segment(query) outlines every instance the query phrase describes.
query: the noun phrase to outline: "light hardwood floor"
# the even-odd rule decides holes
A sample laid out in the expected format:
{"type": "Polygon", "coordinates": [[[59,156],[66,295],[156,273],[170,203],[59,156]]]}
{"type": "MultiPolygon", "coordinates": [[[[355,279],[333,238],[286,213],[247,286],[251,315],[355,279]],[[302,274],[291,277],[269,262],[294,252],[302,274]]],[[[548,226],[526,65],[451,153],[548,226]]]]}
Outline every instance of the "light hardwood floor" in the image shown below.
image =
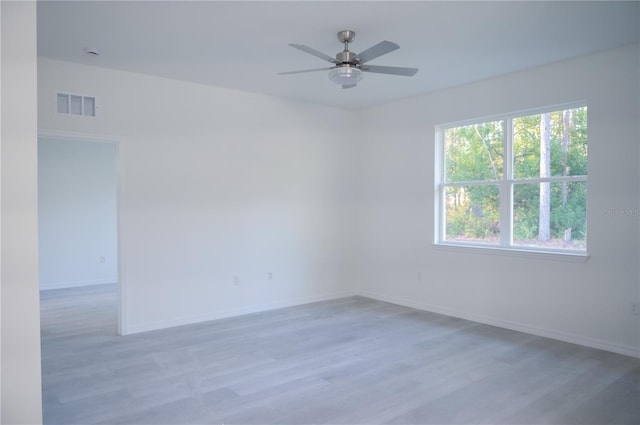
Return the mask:
{"type": "Polygon", "coordinates": [[[116,285],[90,287],[42,292],[42,359],[44,420],[46,424],[463,424],[640,424],[640,360],[633,358],[359,297],[318,303],[123,337],[116,335],[116,285]]]}

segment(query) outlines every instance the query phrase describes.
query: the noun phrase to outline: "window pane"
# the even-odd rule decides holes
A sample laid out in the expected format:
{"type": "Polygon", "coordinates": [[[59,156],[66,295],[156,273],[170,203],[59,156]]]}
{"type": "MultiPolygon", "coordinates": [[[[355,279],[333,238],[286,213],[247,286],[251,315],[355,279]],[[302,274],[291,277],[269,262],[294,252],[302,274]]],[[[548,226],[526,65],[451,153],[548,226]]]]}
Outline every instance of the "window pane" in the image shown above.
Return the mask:
{"type": "Polygon", "coordinates": [[[69,113],[69,96],[66,94],[58,93],[57,96],[57,111],[58,113],[67,114],[69,113]]]}
{"type": "Polygon", "coordinates": [[[83,103],[84,101],[83,110],[85,116],[95,116],[95,98],[91,97],[83,97],[83,103]]]}
{"type": "Polygon", "coordinates": [[[587,189],[586,182],[557,182],[552,183],[515,184],[513,191],[513,246],[559,249],[586,250],[587,231],[586,226],[586,197],[587,189]]]}
{"type": "Polygon", "coordinates": [[[481,185],[479,186],[452,186],[446,187],[446,219],[445,240],[450,241],[478,242],[499,244],[499,188],[495,185],[481,185]]]}
{"type": "Polygon", "coordinates": [[[503,172],[503,120],[446,129],[444,134],[445,142],[445,181],[448,182],[496,180],[502,178],[503,172]]]}
{"type": "Polygon", "coordinates": [[[70,113],[76,115],[82,115],[82,96],[72,95],[70,97],[70,113]]]}
{"type": "Polygon", "coordinates": [[[514,179],[556,176],[587,175],[587,107],[576,108],[542,114],[519,117],[513,119],[513,137],[514,179]]]}

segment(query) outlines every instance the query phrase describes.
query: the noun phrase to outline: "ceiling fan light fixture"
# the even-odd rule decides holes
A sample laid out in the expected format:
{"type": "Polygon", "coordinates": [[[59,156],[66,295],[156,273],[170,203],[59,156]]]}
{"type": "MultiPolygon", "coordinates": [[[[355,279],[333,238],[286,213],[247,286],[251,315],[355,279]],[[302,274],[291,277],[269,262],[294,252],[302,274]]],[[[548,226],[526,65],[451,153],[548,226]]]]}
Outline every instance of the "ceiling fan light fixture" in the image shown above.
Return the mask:
{"type": "Polygon", "coordinates": [[[355,67],[346,65],[348,66],[340,66],[334,69],[329,72],[329,79],[335,83],[344,86],[355,85],[358,81],[362,79],[362,71],[355,67]]]}

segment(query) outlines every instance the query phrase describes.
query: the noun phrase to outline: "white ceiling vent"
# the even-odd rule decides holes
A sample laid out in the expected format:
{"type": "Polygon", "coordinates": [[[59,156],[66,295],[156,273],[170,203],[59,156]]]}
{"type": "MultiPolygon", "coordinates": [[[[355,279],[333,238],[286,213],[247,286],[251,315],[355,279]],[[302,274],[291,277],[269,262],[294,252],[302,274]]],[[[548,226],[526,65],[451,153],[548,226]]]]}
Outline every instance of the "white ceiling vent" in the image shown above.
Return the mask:
{"type": "Polygon", "coordinates": [[[95,97],[76,95],[58,92],[57,95],[57,112],[61,114],[82,115],[95,117],[96,108],[95,97]]]}

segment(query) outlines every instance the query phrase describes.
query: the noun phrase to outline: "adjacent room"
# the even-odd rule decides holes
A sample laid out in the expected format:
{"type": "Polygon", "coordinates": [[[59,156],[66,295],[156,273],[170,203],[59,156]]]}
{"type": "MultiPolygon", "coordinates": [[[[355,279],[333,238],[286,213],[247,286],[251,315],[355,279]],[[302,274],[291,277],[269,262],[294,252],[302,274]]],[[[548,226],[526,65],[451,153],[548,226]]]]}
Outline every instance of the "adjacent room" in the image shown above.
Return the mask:
{"type": "Polygon", "coordinates": [[[2,151],[1,422],[60,424],[297,424],[640,423],[640,1],[553,2],[237,1],[1,2],[2,27],[2,151]]]}

